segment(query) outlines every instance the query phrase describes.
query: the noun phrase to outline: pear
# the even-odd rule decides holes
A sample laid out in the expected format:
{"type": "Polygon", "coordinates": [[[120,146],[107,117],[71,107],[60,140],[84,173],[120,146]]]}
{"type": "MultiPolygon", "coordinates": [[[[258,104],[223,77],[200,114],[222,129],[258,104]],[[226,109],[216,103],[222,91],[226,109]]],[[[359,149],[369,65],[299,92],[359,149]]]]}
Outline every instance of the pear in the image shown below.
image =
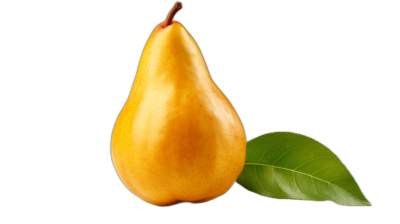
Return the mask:
{"type": "Polygon", "coordinates": [[[213,81],[210,75],[203,57],[197,44],[185,28],[178,22],[172,20],[174,16],[182,7],[181,3],[177,2],[164,22],[160,23],[153,31],[143,51],[136,76],[128,99],[118,117],[113,130],[111,145],[112,160],[115,168],[124,185],[133,193],[145,201],[159,206],[170,205],[181,201],[194,202],[204,202],[215,198],[227,192],[239,175],[244,166],[246,150],[246,139],[244,129],[240,120],[232,105],[213,81]]]}

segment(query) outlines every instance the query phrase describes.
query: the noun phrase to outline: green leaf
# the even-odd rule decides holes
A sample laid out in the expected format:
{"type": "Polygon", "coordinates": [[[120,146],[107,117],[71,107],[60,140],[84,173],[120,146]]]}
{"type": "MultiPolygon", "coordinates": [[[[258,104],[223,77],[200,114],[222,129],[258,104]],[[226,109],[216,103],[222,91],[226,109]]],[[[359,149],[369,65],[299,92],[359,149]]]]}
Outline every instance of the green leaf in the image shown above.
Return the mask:
{"type": "Polygon", "coordinates": [[[274,198],[285,199],[293,199],[323,201],[330,200],[342,205],[365,206],[371,205],[362,193],[356,182],[348,170],[335,154],[322,144],[308,137],[298,134],[286,132],[276,132],[263,135],[247,142],[247,148],[245,166],[238,178],[237,182],[245,188],[258,194],[274,198]]]}

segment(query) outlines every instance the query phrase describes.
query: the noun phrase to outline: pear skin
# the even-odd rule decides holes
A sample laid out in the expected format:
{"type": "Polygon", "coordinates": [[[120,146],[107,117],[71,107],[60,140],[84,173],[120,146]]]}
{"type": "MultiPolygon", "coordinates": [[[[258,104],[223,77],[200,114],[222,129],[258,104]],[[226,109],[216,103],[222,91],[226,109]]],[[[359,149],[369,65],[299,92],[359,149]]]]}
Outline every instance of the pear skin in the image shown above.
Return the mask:
{"type": "Polygon", "coordinates": [[[130,95],[118,117],[113,130],[111,145],[112,160],[115,168],[124,185],[133,193],[147,202],[161,206],[174,204],[180,201],[195,202],[204,202],[215,198],[227,192],[236,180],[244,166],[246,150],[246,139],[243,126],[237,114],[229,101],[213,81],[210,75],[200,49],[188,31],[178,22],[171,20],[176,12],[181,8],[181,4],[177,3],[170,13],[166,21],[159,24],[153,31],[144,49],[130,95]]]}

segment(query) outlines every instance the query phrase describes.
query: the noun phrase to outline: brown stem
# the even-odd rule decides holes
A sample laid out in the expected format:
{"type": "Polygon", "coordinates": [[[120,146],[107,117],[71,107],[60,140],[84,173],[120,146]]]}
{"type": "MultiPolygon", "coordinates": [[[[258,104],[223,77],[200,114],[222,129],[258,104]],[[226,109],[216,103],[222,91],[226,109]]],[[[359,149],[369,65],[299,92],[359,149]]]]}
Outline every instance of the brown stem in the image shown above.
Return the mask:
{"type": "Polygon", "coordinates": [[[176,13],[181,9],[182,9],[182,3],[178,1],[179,2],[176,2],[174,6],[169,13],[164,23],[164,27],[166,27],[172,24],[172,21],[176,13]]]}

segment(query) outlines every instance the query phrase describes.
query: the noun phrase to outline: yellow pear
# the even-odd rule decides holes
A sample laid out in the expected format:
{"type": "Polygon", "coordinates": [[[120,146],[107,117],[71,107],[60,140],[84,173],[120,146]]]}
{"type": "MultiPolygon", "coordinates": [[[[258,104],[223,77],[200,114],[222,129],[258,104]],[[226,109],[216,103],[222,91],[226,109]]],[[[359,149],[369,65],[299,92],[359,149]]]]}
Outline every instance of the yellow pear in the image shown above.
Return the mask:
{"type": "Polygon", "coordinates": [[[157,205],[170,205],[181,201],[196,202],[204,202],[215,198],[227,192],[237,178],[244,167],[246,146],[245,132],[239,117],[228,100],[212,80],[201,52],[195,41],[181,24],[172,20],[176,12],[182,8],[182,4],[177,2],[166,19],[154,29],[144,49],[130,95],[118,117],[113,130],[111,146],[113,164],[121,180],[130,191],[147,202],[157,205]]]}

